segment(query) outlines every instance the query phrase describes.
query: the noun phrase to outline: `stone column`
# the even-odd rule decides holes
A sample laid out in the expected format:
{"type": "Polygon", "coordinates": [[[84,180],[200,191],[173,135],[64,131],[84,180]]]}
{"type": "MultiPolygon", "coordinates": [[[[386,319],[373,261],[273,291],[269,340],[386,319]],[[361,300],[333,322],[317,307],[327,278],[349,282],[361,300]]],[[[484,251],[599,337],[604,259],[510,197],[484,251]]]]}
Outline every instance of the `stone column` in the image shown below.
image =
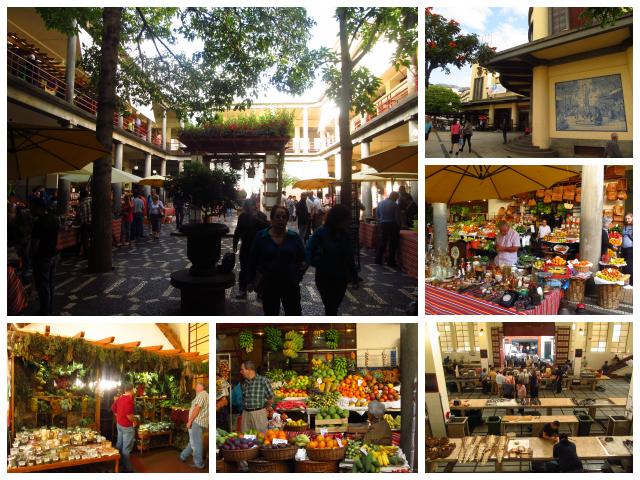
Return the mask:
{"type": "Polygon", "coordinates": [[[152,143],[152,123],[150,119],[147,119],[147,134],[146,138],[147,142],[152,143]]]}
{"type": "Polygon", "coordinates": [[[439,337],[439,333],[435,322],[427,322],[426,327],[427,333],[425,349],[425,372],[427,377],[427,381],[425,396],[425,401],[428,420],[429,433],[433,436],[438,437],[446,437],[446,419],[449,415],[449,401],[444,371],[442,364],[442,356],[440,350],[439,337]]]}
{"type": "Polygon", "coordinates": [[[417,142],[418,140],[418,123],[417,119],[415,120],[409,120],[407,124],[408,130],[408,138],[409,142],[417,142]]]}
{"type": "Polygon", "coordinates": [[[494,104],[490,104],[489,106],[488,119],[488,126],[489,128],[493,128],[494,124],[495,114],[495,108],[494,104]]]}
{"type": "Polygon", "coordinates": [[[299,153],[300,151],[300,127],[298,126],[294,126],[294,130],[293,147],[294,153],[299,153]]]}
{"type": "Polygon", "coordinates": [[[517,103],[513,102],[511,109],[511,116],[512,130],[516,132],[518,125],[518,108],[517,103]]]}
{"type": "Polygon", "coordinates": [[[581,177],[582,181],[580,232],[580,259],[589,261],[593,263],[592,271],[597,272],[601,253],[601,238],[603,209],[604,175],[604,167],[601,163],[600,165],[583,165],[581,177]]]}
{"type": "MultiPolygon", "coordinates": [[[[152,156],[151,154],[147,154],[145,158],[144,173],[143,177],[147,177],[151,176],[152,156]]],[[[144,187],[145,195],[149,195],[151,191],[151,187],[147,185],[145,186],[144,187]]]]}
{"type": "MultiPolygon", "coordinates": [[[[77,40],[77,35],[72,35],[67,37],[67,50],[66,55],[65,76],[66,86],[65,97],[66,101],[72,104],[74,103],[75,73],[76,65],[76,56],[77,52],[76,48],[77,40]]],[[[75,27],[75,21],[73,21],[74,25],[75,27]]]]}
{"type": "MultiPolygon", "coordinates": [[[[361,200],[363,204],[365,209],[363,214],[365,218],[372,215],[373,202],[371,186],[372,186],[371,182],[363,182],[361,185],[361,200]]],[[[367,158],[370,154],[370,142],[362,142],[360,146],[361,150],[361,159],[367,158]]],[[[368,166],[363,164],[362,172],[365,174],[373,170],[372,168],[368,166]]]]}
{"type": "Polygon", "coordinates": [[[406,433],[401,437],[401,447],[404,452],[407,452],[407,459],[410,465],[416,466],[417,460],[417,450],[416,439],[418,428],[418,408],[424,408],[418,402],[418,384],[419,372],[418,363],[419,359],[418,350],[419,347],[418,342],[419,335],[417,323],[404,323],[400,325],[400,349],[401,355],[400,364],[401,376],[403,383],[403,394],[400,399],[401,403],[401,431],[406,433]],[[415,431],[415,436],[410,433],[415,431]]]}
{"type": "Polygon", "coordinates": [[[166,110],[163,110],[162,115],[162,144],[161,146],[162,150],[166,150],[167,138],[167,125],[166,110]]]}
{"type": "Polygon", "coordinates": [[[268,215],[272,207],[278,204],[280,196],[278,189],[278,155],[272,152],[266,154],[264,172],[264,185],[263,206],[268,215]]]}
{"type": "Polygon", "coordinates": [[[443,203],[432,203],[433,213],[433,246],[435,251],[441,250],[443,253],[447,253],[448,249],[447,221],[448,217],[448,211],[447,204],[443,203]]]}
{"type": "MultiPolygon", "coordinates": [[[[533,74],[531,98],[532,124],[532,144],[542,149],[546,149],[550,147],[549,125],[550,120],[549,115],[549,97],[548,66],[542,65],[533,68],[533,74]]],[[[602,198],[602,192],[598,195],[602,198]]]]}
{"type": "Polygon", "coordinates": [[[309,127],[308,108],[305,107],[303,110],[303,152],[308,154],[310,145],[309,142],[309,127]]]}
{"type": "Polygon", "coordinates": [[[184,172],[184,161],[180,160],[178,163],[179,167],[179,172],[184,172]]]}
{"type": "MultiPolygon", "coordinates": [[[[336,152],[334,159],[334,172],[335,178],[341,180],[342,176],[341,167],[341,154],[336,152]]],[[[336,204],[340,204],[342,192],[341,189],[341,184],[335,184],[336,198],[336,204]]]]}
{"type": "Polygon", "coordinates": [[[481,353],[484,349],[487,353],[487,358],[480,358],[481,370],[482,368],[486,369],[487,373],[489,372],[489,362],[490,354],[489,356],[490,340],[489,342],[490,337],[489,330],[486,323],[478,323],[479,339],[479,345],[481,353]]]}
{"type": "MultiPolygon", "coordinates": [[[[163,158],[162,160],[161,158],[161,166],[160,175],[164,177],[166,177],[166,170],[167,160],[163,158]]],[[[163,186],[159,191],[162,196],[161,198],[165,199],[164,198],[164,196],[165,190],[163,186]]]]}
{"type": "MultiPolygon", "coordinates": [[[[114,190],[113,201],[113,210],[117,215],[120,211],[121,207],[122,183],[116,183],[112,185],[114,190]]],[[[114,167],[120,170],[124,169],[123,168],[123,144],[120,142],[115,142],[114,157],[114,167]]]]}

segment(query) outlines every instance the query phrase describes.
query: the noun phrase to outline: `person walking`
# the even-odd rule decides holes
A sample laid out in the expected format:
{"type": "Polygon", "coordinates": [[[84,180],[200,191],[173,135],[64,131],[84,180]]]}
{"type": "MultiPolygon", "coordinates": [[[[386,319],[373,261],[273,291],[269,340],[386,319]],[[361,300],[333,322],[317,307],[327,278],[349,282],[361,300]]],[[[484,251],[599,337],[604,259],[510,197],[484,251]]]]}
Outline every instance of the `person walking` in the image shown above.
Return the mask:
{"type": "Polygon", "coordinates": [[[463,130],[463,140],[462,149],[460,150],[464,151],[464,147],[466,143],[468,146],[468,152],[471,153],[471,138],[473,134],[473,125],[471,121],[470,120],[465,123],[463,130]]]}
{"type": "Polygon", "coordinates": [[[626,274],[630,274],[629,285],[633,285],[633,214],[628,212],[625,216],[624,221],[624,225],[622,235],[622,243],[621,248],[623,257],[627,265],[624,270],[626,274]]]}
{"type": "Polygon", "coordinates": [[[425,127],[425,141],[428,141],[430,133],[430,132],[433,128],[433,124],[430,116],[428,115],[426,116],[425,127]]]}
{"type": "Polygon", "coordinates": [[[204,432],[208,429],[209,419],[208,408],[209,410],[209,397],[204,385],[202,382],[198,382],[195,387],[196,396],[191,403],[188,420],[186,424],[189,435],[189,442],[179,455],[181,461],[186,462],[189,456],[193,455],[193,463],[191,467],[201,470],[205,468],[204,459],[204,432]]]}
{"type": "Polygon", "coordinates": [[[623,156],[620,149],[618,142],[618,133],[611,133],[611,140],[607,142],[605,147],[603,156],[606,158],[622,158],[623,156]]]}
{"type": "Polygon", "coordinates": [[[145,208],[144,202],[140,193],[135,195],[133,201],[133,210],[132,233],[132,240],[136,241],[140,239],[144,236],[143,229],[144,216],[145,208]]]}
{"type": "Polygon", "coordinates": [[[151,202],[148,209],[149,213],[149,220],[151,224],[152,233],[152,237],[154,240],[158,240],[160,235],[161,221],[164,214],[164,207],[163,202],[159,199],[158,195],[154,193],[151,198],[151,202]]]}
{"type": "Polygon", "coordinates": [[[338,309],[344,298],[348,283],[352,283],[353,288],[358,288],[358,277],[354,259],[352,243],[349,234],[349,227],[351,220],[351,214],[348,208],[343,205],[336,205],[329,210],[324,226],[319,227],[306,245],[306,262],[315,267],[315,282],[323,302],[326,316],[338,316],[338,309]]]}
{"type": "Polygon", "coordinates": [[[286,229],[288,221],[288,210],[283,206],[277,205],[272,207],[270,216],[271,226],[260,231],[254,240],[250,255],[249,264],[248,290],[254,290],[262,296],[263,311],[265,315],[279,316],[281,303],[284,310],[285,315],[301,315],[300,282],[306,269],[304,261],[304,246],[300,237],[295,231],[286,229]]]}
{"type": "Polygon", "coordinates": [[[251,361],[243,361],[240,366],[240,373],[243,378],[241,385],[243,409],[241,417],[240,431],[245,432],[252,430],[256,430],[263,433],[268,428],[268,418],[273,412],[272,406],[274,395],[270,380],[263,376],[257,373],[255,364],[251,361]]]}
{"type": "Polygon", "coordinates": [[[37,217],[31,235],[31,253],[34,283],[39,296],[39,315],[53,315],[53,309],[55,282],[55,271],[58,258],[57,245],[59,221],[46,207],[44,199],[35,197],[31,201],[30,209],[33,216],[37,217]]]}
{"type": "Polygon", "coordinates": [[[459,140],[460,142],[461,127],[457,119],[454,119],[450,127],[451,139],[451,146],[449,154],[453,153],[454,144],[458,146],[458,149],[455,154],[457,156],[460,150],[459,140]]]}
{"type": "Polygon", "coordinates": [[[173,203],[175,212],[176,230],[180,230],[183,224],[184,216],[184,207],[185,203],[182,195],[176,195],[173,199],[173,203]]]}
{"type": "Polygon", "coordinates": [[[80,225],[80,232],[82,255],[83,258],[88,258],[91,236],[92,211],[91,202],[91,197],[86,189],[82,189],[80,192],[80,198],[78,208],[78,217],[80,225]]]}
{"type": "Polygon", "coordinates": [[[133,218],[133,213],[134,209],[133,202],[130,195],[126,194],[124,197],[121,207],[121,236],[120,240],[121,244],[128,246],[131,244],[131,238],[133,218]]]}
{"type": "Polygon", "coordinates": [[[238,299],[245,299],[247,295],[247,283],[249,258],[253,242],[258,232],[268,227],[269,223],[264,213],[258,211],[255,202],[251,199],[246,199],[243,204],[243,209],[239,216],[233,237],[233,251],[237,253],[238,243],[241,243],[240,252],[240,271],[238,280],[239,294],[235,297],[238,299]]]}
{"type": "Polygon", "coordinates": [[[504,116],[501,124],[501,128],[503,136],[503,144],[507,144],[507,135],[509,128],[509,120],[508,116],[504,116]]]}
{"type": "Polygon", "coordinates": [[[381,227],[381,231],[380,238],[376,253],[375,263],[381,265],[388,245],[389,251],[387,259],[387,264],[391,267],[396,267],[396,253],[399,241],[400,219],[400,211],[397,202],[399,196],[398,192],[391,192],[388,198],[379,203],[376,210],[376,214],[381,227]]]}
{"type": "Polygon", "coordinates": [[[298,225],[298,232],[303,242],[306,242],[309,236],[309,229],[310,217],[309,210],[307,206],[307,196],[306,192],[302,192],[300,201],[296,205],[296,213],[298,225]]]}
{"type": "Polygon", "coordinates": [[[133,466],[130,459],[130,455],[135,443],[135,418],[134,413],[133,384],[127,382],[124,386],[124,393],[116,400],[112,406],[112,411],[115,415],[117,431],[117,437],[116,448],[120,453],[121,472],[126,473],[135,473],[136,471],[133,466]]]}

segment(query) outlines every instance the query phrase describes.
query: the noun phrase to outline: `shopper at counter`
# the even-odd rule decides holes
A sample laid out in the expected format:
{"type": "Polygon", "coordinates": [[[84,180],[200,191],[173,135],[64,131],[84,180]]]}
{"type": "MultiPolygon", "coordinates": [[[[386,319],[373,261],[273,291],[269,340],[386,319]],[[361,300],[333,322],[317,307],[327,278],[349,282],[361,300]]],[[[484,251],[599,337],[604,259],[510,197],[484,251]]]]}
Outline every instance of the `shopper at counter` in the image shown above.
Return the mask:
{"type": "Polygon", "coordinates": [[[540,434],[540,438],[548,440],[556,441],[558,438],[560,425],[559,421],[555,420],[555,421],[545,424],[540,434]]]}
{"type": "Polygon", "coordinates": [[[559,441],[553,446],[553,453],[554,461],[547,462],[545,466],[545,471],[548,472],[573,473],[578,473],[583,471],[583,465],[577,454],[576,445],[568,440],[568,436],[565,432],[559,435],[559,441]]]}
{"type": "Polygon", "coordinates": [[[130,455],[135,443],[135,434],[133,388],[133,384],[127,382],[124,386],[124,393],[113,403],[112,410],[116,418],[117,436],[116,449],[120,452],[122,472],[136,472],[130,460],[130,455]]]}
{"type": "Polygon", "coordinates": [[[241,420],[241,431],[244,432],[253,429],[260,431],[265,431],[268,426],[268,419],[269,411],[273,411],[271,407],[274,395],[270,380],[263,376],[257,374],[255,364],[251,361],[244,361],[240,367],[240,373],[244,379],[241,386],[242,389],[243,409],[241,420]]]}
{"type": "Polygon", "coordinates": [[[613,248],[609,240],[609,228],[612,222],[612,218],[608,216],[604,216],[602,220],[601,243],[601,255],[607,254],[608,250],[609,249],[613,248]]]}
{"type": "Polygon", "coordinates": [[[633,285],[633,213],[626,213],[624,221],[624,226],[622,236],[622,246],[621,244],[622,255],[627,265],[625,268],[625,273],[630,275],[629,281],[629,285],[633,285]]]}
{"type": "Polygon", "coordinates": [[[500,220],[497,225],[499,232],[496,237],[495,247],[497,254],[495,262],[498,267],[505,265],[511,266],[517,263],[517,253],[520,246],[520,237],[516,231],[511,228],[508,222],[500,220]]]}
{"type": "Polygon", "coordinates": [[[364,443],[380,445],[392,445],[392,433],[391,429],[386,421],[383,417],[385,412],[385,407],[383,403],[377,401],[373,401],[368,404],[368,418],[370,425],[368,430],[363,439],[364,443]]]}

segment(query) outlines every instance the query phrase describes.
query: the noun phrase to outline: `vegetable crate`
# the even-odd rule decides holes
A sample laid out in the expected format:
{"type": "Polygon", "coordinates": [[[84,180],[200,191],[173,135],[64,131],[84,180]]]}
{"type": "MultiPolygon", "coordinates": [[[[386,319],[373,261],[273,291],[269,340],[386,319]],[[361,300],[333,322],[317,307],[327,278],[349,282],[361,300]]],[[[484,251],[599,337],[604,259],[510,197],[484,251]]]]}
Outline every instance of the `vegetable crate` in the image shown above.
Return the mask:
{"type": "Polygon", "coordinates": [[[343,418],[339,419],[331,419],[315,420],[315,430],[318,434],[322,428],[326,429],[328,433],[343,433],[347,431],[348,422],[348,418],[343,418]]]}

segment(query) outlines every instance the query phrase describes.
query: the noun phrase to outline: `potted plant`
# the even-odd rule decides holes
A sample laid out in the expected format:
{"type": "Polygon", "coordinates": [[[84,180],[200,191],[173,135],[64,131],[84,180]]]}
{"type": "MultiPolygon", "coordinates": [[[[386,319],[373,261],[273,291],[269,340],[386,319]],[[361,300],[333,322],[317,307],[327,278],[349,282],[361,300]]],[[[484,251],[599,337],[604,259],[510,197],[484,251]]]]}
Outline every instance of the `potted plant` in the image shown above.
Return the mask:
{"type": "Polygon", "coordinates": [[[236,173],[216,169],[212,170],[199,163],[192,162],[185,164],[184,171],[179,173],[166,183],[167,189],[174,195],[179,195],[202,212],[204,223],[192,223],[181,226],[180,231],[187,236],[187,255],[192,264],[190,268],[190,274],[194,276],[209,276],[215,273],[217,263],[221,253],[221,237],[230,231],[226,225],[219,223],[208,223],[208,219],[214,216],[214,211],[217,206],[228,200],[234,201],[236,197],[235,187],[239,177],[236,173]]]}

